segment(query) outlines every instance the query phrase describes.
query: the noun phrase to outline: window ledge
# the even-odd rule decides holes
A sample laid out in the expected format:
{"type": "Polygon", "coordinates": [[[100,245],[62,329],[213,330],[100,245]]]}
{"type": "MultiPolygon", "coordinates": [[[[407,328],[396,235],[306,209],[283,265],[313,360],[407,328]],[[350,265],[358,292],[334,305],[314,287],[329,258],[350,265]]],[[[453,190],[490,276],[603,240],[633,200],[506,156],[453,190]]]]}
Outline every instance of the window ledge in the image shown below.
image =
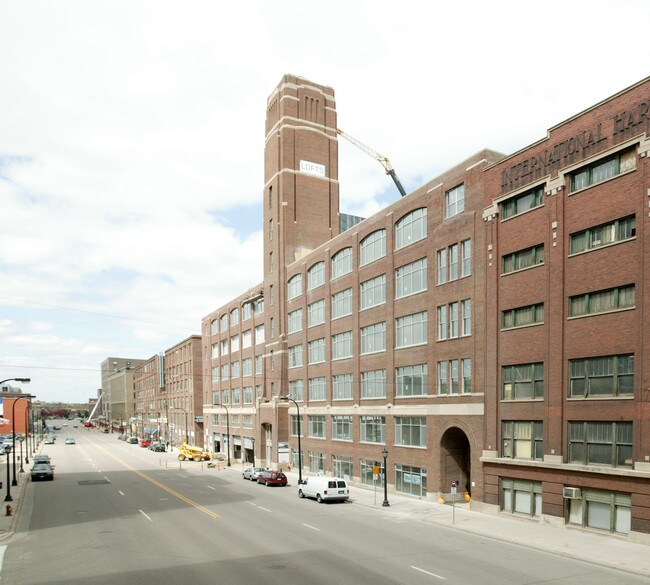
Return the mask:
{"type": "Polygon", "coordinates": [[[583,250],[579,252],[569,253],[568,257],[573,257],[582,255],[587,253],[625,243],[631,241],[636,240],[638,236],[632,236],[632,237],[596,246],[583,250]]]}
{"type": "Polygon", "coordinates": [[[568,316],[566,320],[573,320],[580,319],[602,315],[624,312],[634,310],[636,309],[636,304],[635,306],[629,307],[619,308],[610,310],[591,313],[583,314],[585,315],[568,316]]]}
{"type": "Polygon", "coordinates": [[[523,329],[537,326],[544,325],[544,321],[542,321],[542,322],[529,324],[504,328],[500,329],[501,332],[509,331],[523,329]]]}
{"type": "Polygon", "coordinates": [[[575,397],[568,396],[567,399],[568,402],[582,402],[588,400],[602,400],[600,401],[623,400],[627,401],[630,400],[634,400],[634,394],[628,395],[618,395],[589,396],[575,397]]]}
{"type": "Polygon", "coordinates": [[[502,272],[500,276],[502,277],[527,271],[536,268],[540,266],[544,266],[546,262],[540,262],[533,265],[518,269],[507,272],[502,272]]]}
{"type": "Polygon", "coordinates": [[[499,457],[481,456],[480,463],[491,463],[513,467],[525,467],[560,470],[564,472],[570,471],[591,474],[607,475],[625,477],[650,479],[650,471],[637,471],[631,468],[609,467],[600,467],[592,465],[583,465],[563,463],[555,464],[549,462],[499,457]]]}

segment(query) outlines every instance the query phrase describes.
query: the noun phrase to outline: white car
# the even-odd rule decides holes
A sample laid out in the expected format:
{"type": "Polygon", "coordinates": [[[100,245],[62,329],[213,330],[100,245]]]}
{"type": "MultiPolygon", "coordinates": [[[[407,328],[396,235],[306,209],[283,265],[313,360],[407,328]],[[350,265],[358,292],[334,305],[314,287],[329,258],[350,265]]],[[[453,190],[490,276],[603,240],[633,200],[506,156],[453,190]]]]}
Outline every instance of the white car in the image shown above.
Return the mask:
{"type": "Polygon", "coordinates": [[[308,477],[303,480],[303,484],[299,485],[298,494],[300,498],[314,498],[320,503],[327,501],[344,501],[349,499],[349,489],[345,479],[336,477],[317,476],[315,477],[308,477]]]}
{"type": "Polygon", "coordinates": [[[247,479],[252,481],[256,481],[258,476],[260,472],[264,471],[264,468],[254,467],[250,467],[243,470],[242,475],[243,479],[247,479]]]}

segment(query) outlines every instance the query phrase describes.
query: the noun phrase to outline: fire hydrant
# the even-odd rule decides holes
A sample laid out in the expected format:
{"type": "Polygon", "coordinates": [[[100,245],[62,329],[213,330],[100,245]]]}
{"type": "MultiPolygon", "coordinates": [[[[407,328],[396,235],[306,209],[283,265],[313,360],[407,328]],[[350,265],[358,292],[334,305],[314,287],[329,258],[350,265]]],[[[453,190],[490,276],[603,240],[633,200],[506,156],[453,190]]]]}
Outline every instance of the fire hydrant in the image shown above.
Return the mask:
{"type": "Polygon", "coordinates": [[[8,504],[6,506],[6,516],[12,516],[13,512],[13,508],[12,505],[8,504]]]}

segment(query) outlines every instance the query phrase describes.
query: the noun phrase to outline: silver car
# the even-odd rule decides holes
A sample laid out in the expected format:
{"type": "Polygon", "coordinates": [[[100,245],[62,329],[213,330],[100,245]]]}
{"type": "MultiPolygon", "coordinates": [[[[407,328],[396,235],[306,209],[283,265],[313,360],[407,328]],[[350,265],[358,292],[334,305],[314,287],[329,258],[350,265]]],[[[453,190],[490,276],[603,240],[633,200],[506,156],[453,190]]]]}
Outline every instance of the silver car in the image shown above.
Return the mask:
{"type": "Polygon", "coordinates": [[[242,475],[243,479],[247,479],[253,481],[257,481],[257,478],[260,472],[264,471],[264,468],[254,467],[250,467],[243,470],[242,475]]]}

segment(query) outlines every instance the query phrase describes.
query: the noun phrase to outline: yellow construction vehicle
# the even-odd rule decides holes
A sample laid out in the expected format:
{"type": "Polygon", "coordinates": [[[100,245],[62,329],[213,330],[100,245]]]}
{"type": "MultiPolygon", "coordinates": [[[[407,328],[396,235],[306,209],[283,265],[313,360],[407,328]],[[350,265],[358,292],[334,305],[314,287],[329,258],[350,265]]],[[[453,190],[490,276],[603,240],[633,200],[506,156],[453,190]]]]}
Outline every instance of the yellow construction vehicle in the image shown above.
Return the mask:
{"type": "Polygon", "coordinates": [[[205,450],[201,447],[192,445],[183,444],[178,447],[178,460],[182,461],[189,459],[197,462],[205,460],[212,460],[212,455],[210,451],[205,450]]]}

